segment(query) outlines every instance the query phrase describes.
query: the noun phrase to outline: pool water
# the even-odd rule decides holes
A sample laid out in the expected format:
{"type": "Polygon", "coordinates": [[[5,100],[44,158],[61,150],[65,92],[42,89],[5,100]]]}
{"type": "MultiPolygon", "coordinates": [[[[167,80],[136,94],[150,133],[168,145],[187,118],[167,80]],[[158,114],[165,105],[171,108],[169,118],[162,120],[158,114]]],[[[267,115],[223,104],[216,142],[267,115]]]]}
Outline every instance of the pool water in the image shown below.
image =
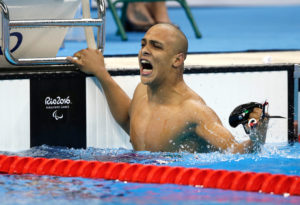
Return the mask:
{"type": "MultiPolygon", "coordinates": [[[[300,204],[300,197],[296,196],[287,196],[248,192],[201,188],[197,187],[166,184],[149,184],[129,183],[112,180],[78,178],[66,177],[28,175],[14,175],[0,174],[0,196],[1,204],[86,204],[188,204],[300,204]]],[[[161,165],[191,167],[233,170],[261,172],[267,172],[275,174],[297,175],[300,176],[300,145],[297,143],[292,146],[285,144],[266,144],[260,153],[254,154],[224,154],[217,152],[203,154],[180,153],[136,152],[131,150],[121,149],[101,149],[97,148],[79,149],[72,149],[60,147],[41,146],[32,148],[29,150],[14,153],[8,152],[0,152],[0,154],[37,157],[68,159],[75,159],[122,162],[161,165]]]]}

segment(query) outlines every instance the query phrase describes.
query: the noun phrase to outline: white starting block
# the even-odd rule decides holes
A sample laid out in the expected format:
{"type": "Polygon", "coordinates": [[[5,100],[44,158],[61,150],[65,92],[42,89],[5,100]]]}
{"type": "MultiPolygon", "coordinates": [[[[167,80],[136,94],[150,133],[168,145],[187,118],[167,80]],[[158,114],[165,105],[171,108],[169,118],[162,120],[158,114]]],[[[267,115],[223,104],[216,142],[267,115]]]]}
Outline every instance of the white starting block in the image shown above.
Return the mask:
{"type": "Polygon", "coordinates": [[[0,45],[1,49],[0,54],[0,67],[10,67],[13,65],[45,65],[58,64],[64,64],[68,63],[65,57],[56,57],[57,52],[61,46],[67,32],[67,27],[89,27],[94,26],[98,27],[98,36],[97,47],[103,50],[104,40],[105,10],[104,0],[97,0],[98,10],[98,18],[96,19],[87,18],[83,19],[73,19],[81,0],[28,0],[24,1],[18,0],[0,0],[0,10],[1,16],[0,27],[1,25],[0,36],[1,41],[0,45]]]}

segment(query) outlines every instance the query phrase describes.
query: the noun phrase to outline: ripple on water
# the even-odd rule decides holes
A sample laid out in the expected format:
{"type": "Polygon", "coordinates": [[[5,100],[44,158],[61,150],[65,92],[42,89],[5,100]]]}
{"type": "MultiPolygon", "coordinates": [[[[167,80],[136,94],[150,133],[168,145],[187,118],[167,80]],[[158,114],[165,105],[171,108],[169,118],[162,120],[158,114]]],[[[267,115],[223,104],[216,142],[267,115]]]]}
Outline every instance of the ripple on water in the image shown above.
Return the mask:
{"type": "MultiPolygon", "coordinates": [[[[72,204],[99,204],[103,203],[108,204],[198,204],[200,200],[204,204],[251,204],[271,204],[275,203],[284,204],[299,204],[300,200],[299,197],[274,195],[248,192],[238,192],[213,189],[204,189],[186,186],[147,184],[128,183],[110,180],[47,176],[25,175],[8,175],[2,174],[0,177],[0,196],[1,204],[61,204],[65,205],[72,204]]],[[[300,175],[300,147],[298,143],[293,146],[283,144],[266,144],[260,153],[252,154],[223,154],[218,152],[206,153],[189,153],[185,152],[175,153],[160,152],[136,151],[124,149],[102,149],[98,148],[76,149],[72,149],[61,147],[53,147],[44,145],[19,152],[1,152],[1,154],[25,156],[50,158],[94,160],[162,165],[206,168],[263,172],[278,173],[294,175],[300,175]]]]}
{"type": "Polygon", "coordinates": [[[250,154],[226,154],[218,152],[206,153],[195,153],[181,152],[177,153],[161,152],[135,151],[121,148],[115,149],[102,149],[98,148],[76,149],[61,147],[55,147],[44,145],[31,148],[31,149],[19,152],[1,152],[2,154],[37,157],[54,158],[80,160],[90,160],[120,162],[135,163],[161,165],[193,167],[203,168],[222,169],[248,171],[279,173],[294,175],[300,175],[300,145],[297,143],[292,146],[281,143],[279,144],[265,144],[261,152],[250,154]]]}

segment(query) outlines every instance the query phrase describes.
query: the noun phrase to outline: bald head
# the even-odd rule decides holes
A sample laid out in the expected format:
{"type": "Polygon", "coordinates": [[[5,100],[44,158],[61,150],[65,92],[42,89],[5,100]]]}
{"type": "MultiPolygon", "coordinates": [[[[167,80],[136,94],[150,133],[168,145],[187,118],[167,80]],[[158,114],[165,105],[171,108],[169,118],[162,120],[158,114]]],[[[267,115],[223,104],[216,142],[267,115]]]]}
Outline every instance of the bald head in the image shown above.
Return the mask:
{"type": "Polygon", "coordinates": [[[173,40],[172,44],[174,45],[174,51],[177,53],[182,53],[185,55],[187,54],[188,48],[188,41],[185,35],[176,25],[169,23],[160,23],[151,27],[148,31],[150,31],[154,29],[162,29],[162,30],[168,38],[173,40]]]}

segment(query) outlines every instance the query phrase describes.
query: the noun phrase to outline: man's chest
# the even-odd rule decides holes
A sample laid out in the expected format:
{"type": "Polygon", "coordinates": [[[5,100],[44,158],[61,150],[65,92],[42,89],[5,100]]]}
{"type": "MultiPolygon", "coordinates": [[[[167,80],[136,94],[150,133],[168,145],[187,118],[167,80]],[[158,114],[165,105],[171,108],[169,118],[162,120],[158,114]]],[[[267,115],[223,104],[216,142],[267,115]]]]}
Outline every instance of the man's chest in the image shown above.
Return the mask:
{"type": "Polygon", "coordinates": [[[131,140],[134,146],[137,150],[144,149],[156,151],[163,150],[163,148],[171,144],[174,139],[178,136],[185,133],[189,124],[188,116],[180,106],[150,106],[143,104],[134,108],[136,109],[131,113],[130,132],[131,140]]]}

